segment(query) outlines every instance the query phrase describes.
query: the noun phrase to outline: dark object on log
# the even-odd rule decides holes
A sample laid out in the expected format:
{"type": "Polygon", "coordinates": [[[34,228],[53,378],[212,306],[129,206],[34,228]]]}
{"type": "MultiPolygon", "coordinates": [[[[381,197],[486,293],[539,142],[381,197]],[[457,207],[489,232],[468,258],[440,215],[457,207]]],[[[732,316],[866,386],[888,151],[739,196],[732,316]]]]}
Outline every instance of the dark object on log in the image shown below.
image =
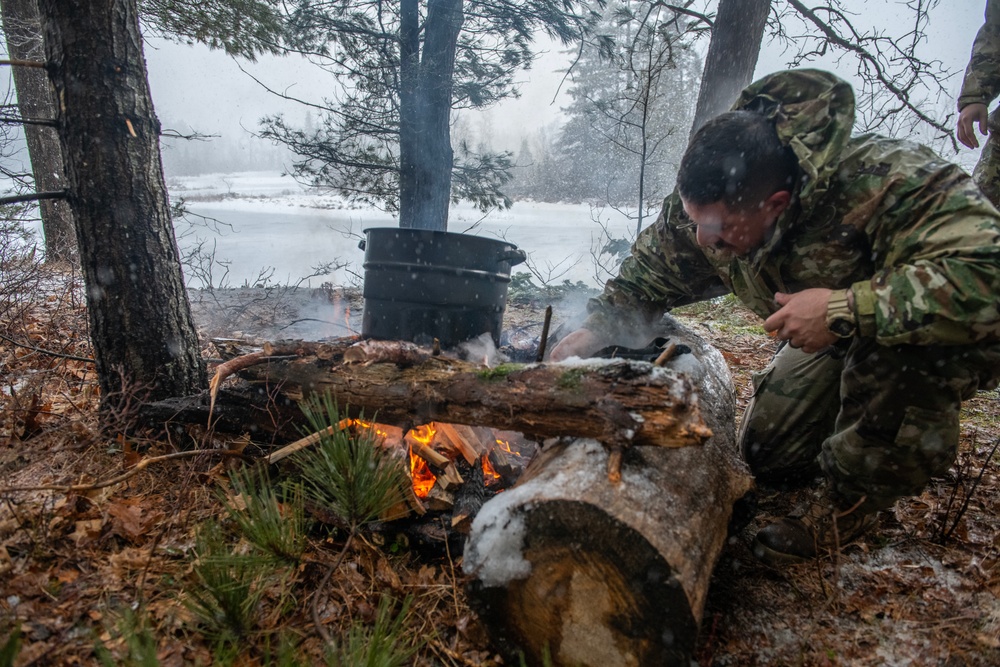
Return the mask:
{"type": "Polygon", "coordinates": [[[729,372],[720,353],[675,324],[669,332],[672,341],[687,343],[698,363],[687,366],[712,436],[702,447],[627,447],[622,452],[620,483],[608,479],[609,448],[592,439],[564,439],[544,449],[532,462],[516,486],[487,502],[474,520],[462,566],[470,579],[467,596],[502,653],[515,665],[522,655],[528,665],[542,665],[547,652],[555,665],[609,666],[689,665],[712,571],[726,540],[733,505],[752,489],[752,480],[736,449],[733,394],[729,372]]]}
{"type": "Polygon", "coordinates": [[[436,337],[444,347],[450,347],[488,332],[498,346],[512,265],[525,261],[526,253],[514,245],[498,239],[423,229],[391,227],[365,229],[366,238],[361,245],[365,251],[364,307],[362,329],[366,336],[382,339],[429,342],[436,337]]]}

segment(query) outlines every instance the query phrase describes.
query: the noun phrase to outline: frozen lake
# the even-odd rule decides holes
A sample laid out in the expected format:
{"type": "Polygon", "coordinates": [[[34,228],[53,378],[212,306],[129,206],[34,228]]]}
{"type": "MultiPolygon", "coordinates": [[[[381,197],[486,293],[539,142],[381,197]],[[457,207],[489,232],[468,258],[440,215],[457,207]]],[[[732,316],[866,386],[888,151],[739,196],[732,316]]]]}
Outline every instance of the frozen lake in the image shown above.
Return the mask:
{"type": "MultiPolygon", "coordinates": [[[[347,265],[330,276],[307,279],[304,285],[314,287],[328,281],[338,285],[360,284],[363,276],[363,252],[358,246],[365,228],[398,226],[396,217],[374,209],[349,208],[336,196],[308,192],[289,177],[265,173],[244,173],[169,179],[168,184],[172,199],[188,198],[187,209],[211,223],[188,228],[182,223],[178,225],[178,242],[183,251],[200,242],[215,249],[215,258],[229,262],[228,287],[254,282],[263,267],[273,268],[273,282],[292,284],[309,275],[313,266],[332,261],[347,265]]],[[[602,224],[614,237],[633,239],[635,223],[619,212],[606,209],[598,213],[585,204],[579,205],[519,202],[509,211],[495,211],[485,215],[466,204],[451,208],[448,231],[503,239],[525,250],[536,273],[555,285],[566,279],[598,287],[607,276],[597,279],[598,269],[591,253],[603,237],[602,224]]],[[[526,265],[518,265],[513,272],[527,271],[526,265]]],[[[192,287],[202,286],[189,279],[192,287]]]]}

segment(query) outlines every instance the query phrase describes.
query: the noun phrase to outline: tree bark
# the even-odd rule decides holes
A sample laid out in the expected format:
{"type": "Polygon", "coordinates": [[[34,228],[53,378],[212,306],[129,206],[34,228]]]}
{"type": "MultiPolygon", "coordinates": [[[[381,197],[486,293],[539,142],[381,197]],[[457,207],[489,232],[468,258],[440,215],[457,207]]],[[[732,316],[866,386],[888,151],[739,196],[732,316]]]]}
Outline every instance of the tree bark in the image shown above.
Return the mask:
{"type": "Polygon", "coordinates": [[[204,387],[204,367],[184,285],[163,176],[159,150],[159,128],[150,97],[135,0],[42,0],[43,31],[50,73],[59,101],[59,131],[70,192],[69,201],[74,211],[96,363],[104,401],[124,388],[153,399],[193,393],[204,387]]]}
{"type": "MultiPolygon", "coordinates": [[[[45,57],[37,0],[0,0],[0,13],[11,59],[44,63],[45,57]]],[[[25,124],[24,131],[36,192],[55,192],[65,189],[66,183],[59,137],[55,128],[37,124],[25,124]]],[[[69,203],[63,199],[44,199],[38,203],[45,243],[45,256],[47,261],[77,262],[77,242],[73,218],[69,203]]],[[[12,70],[20,115],[22,119],[43,120],[55,120],[56,112],[52,87],[44,68],[13,66],[12,70]]]]}
{"type": "Polygon", "coordinates": [[[690,133],[692,137],[707,121],[719,114],[729,110],[741,91],[751,82],[758,58],[771,0],[720,0],[715,22],[704,67],[695,116],[690,133]]]}
{"type": "Polygon", "coordinates": [[[455,53],[458,37],[464,20],[463,0],[429,0],[425,24],[422,54],[419,54],[416,0],[403,0],[401,19],[400,191],[400,227],[447,231],[453,161],[450,128],[455,53]]]}
{"type": "MultiPolygon", "coordinates": [[[[433,421],[491,427],[520,432],[533,438],[566,435],[598,438],[607,443],[619,445],[642,444],[675,447],[701,444],[710,434],[703,420],[699,400],[685,370],[692,364],[691,355],[680,355],[666,367],[628,360],[594,360],[587,364],[508,364],[493,368],[432,354],[410,343],[364,342],[356,344],[292,344],[286,348],[268,345],[269,351],[277,355],[300,353],[299,359],[275,358],[239,371],[242,377],[265,391],[256,392],[273,402],[296,403],[314,394],[329,392],[338,404],[382,423],[410,427],[433,421]]],[[[276,411],[261,412],[264,421],[273,420],[276,411]]]]}
{"type": "Polygon", "coordinates": [[[639,446],[624,449],[618,483],[606,474],[613,452],[592,439],[565,440],[544,450],[528,467],[517,486],[489,500],[475,517],[465,551],[463,569],[469,578],[468,597],[498,648],[515,665],[522,655],[528,665],[554,664],[604,667],[690,664],[711,575],[725,542],[735,504],[752,489],[752,479],[736,448],[733,393],[728,370],[719,352],[692,337],[687,339],[700,363],[689,368],[706,421],[713,434],[703,446],[674,448],[639,446]]]}

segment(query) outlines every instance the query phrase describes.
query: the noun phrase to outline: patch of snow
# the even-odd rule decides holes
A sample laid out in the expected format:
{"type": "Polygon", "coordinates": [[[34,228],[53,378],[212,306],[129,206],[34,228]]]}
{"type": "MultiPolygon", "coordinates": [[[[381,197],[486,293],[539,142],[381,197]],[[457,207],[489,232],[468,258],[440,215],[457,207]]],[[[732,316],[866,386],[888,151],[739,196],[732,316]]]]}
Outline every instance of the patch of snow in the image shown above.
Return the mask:
{"type": "Polygon", "coordinates": [[[512,489],[484,505],[473,522],[462,565],[464,573],[475,577],[487,587],[502,587],[511,581],[525,579],[531,574],[531,565],[523,556],[525,527],[522,513],[510,511],[511,497],[517,489],[512,489]]]}

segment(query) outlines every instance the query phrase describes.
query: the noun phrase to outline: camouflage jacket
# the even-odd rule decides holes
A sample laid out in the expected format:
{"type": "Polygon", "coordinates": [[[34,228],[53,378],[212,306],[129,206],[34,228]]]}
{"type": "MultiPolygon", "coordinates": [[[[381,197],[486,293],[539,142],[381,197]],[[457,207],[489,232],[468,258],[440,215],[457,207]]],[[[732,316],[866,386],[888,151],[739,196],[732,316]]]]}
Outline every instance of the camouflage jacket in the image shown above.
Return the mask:
{"type": "Polygon", "coordinates": [[[770,75],[744,90],[734,108],[757,109],[774,119],[779,135],[796,153],[803,173],[790,207],[777,219],[772,236],[746,257],[696,245],[694,226],[684,213],[676,192],[668,197],[656,222],[641,232],[615,278],[608,282],[602,295],[588,303],[589,316],[584,326],[600,335],[651,322],[671,308],[733,291],[751,309],[764,319],[776,310],[774,292],[790,293],[813,287],[853,290],[860,333],[884,344],[966,344],[1000,340],[1000,216],[963,171],[920,144],[870,135],[851,137],[855,101],[850,85],[819,70],[798,70],[770,75]]]}
{"type": "Polygon", "coordinates": [[[959,111],[969,104],[978,102],[988,104],[1000,94],[1000,0],[987,0],[984,25],[979,30],[973,44],[971,55],[957,102],[959,111]]]}

